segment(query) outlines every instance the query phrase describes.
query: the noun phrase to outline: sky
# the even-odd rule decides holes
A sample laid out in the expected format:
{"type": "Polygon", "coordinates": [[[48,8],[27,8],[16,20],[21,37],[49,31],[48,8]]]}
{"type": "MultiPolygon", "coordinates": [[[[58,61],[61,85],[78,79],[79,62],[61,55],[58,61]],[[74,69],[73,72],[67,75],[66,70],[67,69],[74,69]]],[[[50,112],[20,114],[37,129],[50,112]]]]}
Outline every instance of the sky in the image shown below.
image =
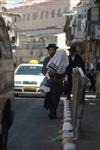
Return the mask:
{"type": "MultiPolygon", "coordinates": [[[[6,5],[5,6],[9,8],[11,6],[15,6],[13,5],[19,2],[24,2],[26,0],[6,0],[6,5]]],[[[34,0],[32,1],[37,1],[41,2],[45,0],[34,0]]]]}
{"type": "Polygon", "coordinates": [[[22,0],[6,0],[6,2],[8,7],[13,5],[19,2],[24,1],[22,0]]]}

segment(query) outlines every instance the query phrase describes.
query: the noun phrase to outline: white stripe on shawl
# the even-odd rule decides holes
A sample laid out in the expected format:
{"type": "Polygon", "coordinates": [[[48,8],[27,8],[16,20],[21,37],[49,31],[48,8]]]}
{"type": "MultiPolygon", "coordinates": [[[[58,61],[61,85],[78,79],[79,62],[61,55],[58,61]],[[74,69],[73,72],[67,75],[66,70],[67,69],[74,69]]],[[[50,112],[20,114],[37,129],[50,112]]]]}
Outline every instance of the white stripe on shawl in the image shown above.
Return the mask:
{"type": "Polygon", "coordinates": [[[52,72],[53,75],[55,73],[62,74],[65,72],[67,65],[68,67],[69,62],[68,57],[66,51],[62,49],[58,49],[54,56],[53,57],[49,62],[47,65],[47,70],[52,72]]]}

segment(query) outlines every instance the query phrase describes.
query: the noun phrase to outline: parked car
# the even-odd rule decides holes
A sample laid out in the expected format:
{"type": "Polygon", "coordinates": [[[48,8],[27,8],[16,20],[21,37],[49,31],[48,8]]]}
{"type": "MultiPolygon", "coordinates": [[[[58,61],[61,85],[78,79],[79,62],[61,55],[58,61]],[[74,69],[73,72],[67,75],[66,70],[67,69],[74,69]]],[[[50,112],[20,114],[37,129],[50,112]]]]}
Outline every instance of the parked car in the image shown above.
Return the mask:
{"type": "Polygon", "coordinates": [[[0,150],[6,150],[7,148],[7,144],[8,130],[11,126],[13,121],[15,109],[14,98],[14,67],[12,54],[12,50],[10,41],[7,28],[4,21],[2,17],[0,15],[0,150]]]}
{"type": "Polygon", "coordinates": [[[14,87],[15,95],[18,96],[20,94],[33,94],[38,96],[41,95],[41,92],[39,92],[39,88],[42,81],[44,77],[44,76],[41,72],[41,70],[43,66],[42,64],[20,64],[15,71],[14,80],[14,87]]]}

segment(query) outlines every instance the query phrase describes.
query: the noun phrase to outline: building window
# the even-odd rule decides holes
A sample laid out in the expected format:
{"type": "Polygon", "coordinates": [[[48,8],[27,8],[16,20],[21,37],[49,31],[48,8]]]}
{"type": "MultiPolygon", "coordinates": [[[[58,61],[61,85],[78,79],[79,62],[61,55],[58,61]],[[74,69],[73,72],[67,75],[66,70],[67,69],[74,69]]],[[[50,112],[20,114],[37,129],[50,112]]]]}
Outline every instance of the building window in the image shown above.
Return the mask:
{"type": "Polygon", "coordinates": [[[20,22],[21,21],[21,17],[15,17],[14,20],[14,22],[20,22]]]}
{"type": "Polygon", "coordinates": [[[82,14],[78,14],[78,19],[81,19],[82,18],[82,14]]]}
{"type": "Polygon", "coordinates": [[[26,17],[24,13],[23,17],[23,21],[25,21],[25,17],[26,17]]]}
{"type": "Polygon", "coordinates": [[[48,17],[49,13],[50,12],[46,11],[45,16],[46,20],[48,17]]]}
{"type": "Polygon", "coordinates": [[[61,17],[62,16],[60,7],[58,10],[57,16],[58,14],[58,17],[61,17]]]}
{"type": "Polygon", "coordinates": [[[33,14],[32,19],[35,20],[37,19],[38,15],[38,13],[37,12],[33,12],[33,14]]]}
{"type": "Polygon", "coordinates": [[[40,19],[43,19],[44,12],[42,11],[40,15],[40,19]]]}
{"type": "Polygon", "coordinates": [[[17,22],[17,17],[15,16],[14,18],[14,22],[17,22]]]}
{"type": "Polygon", "coordinates": [[[67,6],[64,10],[64,13],[67,13],[67,6]]]}
{"type": "Polygon", "coordinates": [[[54,18],[55,15],[54,8],[51,13],[51,17],[54,18]]]}
{"type": "Polygon", "coordinates": [[[30,37],[30,39],[29,41],[27,37],[20,37],[20,47],[24,49],[33,49],[33,48],[38,50],[39,49],[46,47],[45,46],[45,40],[42,38],[37,39],[30,37]]]}
{"type": "Polygon", "coordinates": [[[91,10],[91,21],[99,21],[99,8],[97,7],[93,7],[91,10]]]}
{"type": "Polygon", "coordinates": [[[81,19],[78,19],[78,20],[77,24],[78,22],[77,26],[77,30],[80,31],[81,31],[81,19]]]}
{"type": "Polygon", "coordinates": [[[30,14],[28,12],[27,16],[27,20],[30,20],[30,14]]]}

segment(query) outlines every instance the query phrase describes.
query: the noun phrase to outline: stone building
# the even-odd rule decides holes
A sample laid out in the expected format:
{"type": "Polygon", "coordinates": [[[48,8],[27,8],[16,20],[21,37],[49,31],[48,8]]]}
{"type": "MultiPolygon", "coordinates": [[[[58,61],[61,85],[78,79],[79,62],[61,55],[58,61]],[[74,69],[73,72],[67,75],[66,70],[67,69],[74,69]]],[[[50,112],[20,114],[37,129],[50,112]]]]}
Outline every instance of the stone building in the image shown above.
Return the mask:
{"type": "Polygon", "coordinates": [[[97,93],[100,93],[100,1],[96,0],[81,0],[80,3],[75,6],[70,13],[71,15],[66,14],[66,23],[64,29],[64,30],[66,34],[66,40],[67,44],[71,44],[69,43],[72,42],[76,43],[77,48],[79,51],[79,52],[83,57],[85,61],[87,71],[93,68],[97,71],[97,93]]]}
{"type": "Polygon", "coordinates": [[[47,50],[46,52],[45,47],[48,43],[52,42],[55,43],[60,47],[61,43],[59,40],[59,39],[63,41],[62,43],[65,43],[61,48],[66,48],[65,37],[64,34],[63,29],[65,24],[66,18],[66,17],[62,15],[65,14],[67,12],[69,12],[72,7],[79,2],[79,0],[75,0],[73,4],[73,1],[71,0],[68,1],[64,0],[43,0],[41,3],[41,0],[39,1],[26,0],[25,2],[21,2],[16,5],[15,7],[11,7],[8,11],[11,13],[19,13],[20,15],[20,17],[13,17],[13,21],[16,23],[17,39],[17,50],[15,50],[14,54],[15,60],[19,63],[27,61],[30,59],[35,58],[39,59],[42,56],[46,56],[47,54],[47,50]],[[63,37],[64,38],[59,38],[59,35],[60,37],[62,33],[63,37]]]}

